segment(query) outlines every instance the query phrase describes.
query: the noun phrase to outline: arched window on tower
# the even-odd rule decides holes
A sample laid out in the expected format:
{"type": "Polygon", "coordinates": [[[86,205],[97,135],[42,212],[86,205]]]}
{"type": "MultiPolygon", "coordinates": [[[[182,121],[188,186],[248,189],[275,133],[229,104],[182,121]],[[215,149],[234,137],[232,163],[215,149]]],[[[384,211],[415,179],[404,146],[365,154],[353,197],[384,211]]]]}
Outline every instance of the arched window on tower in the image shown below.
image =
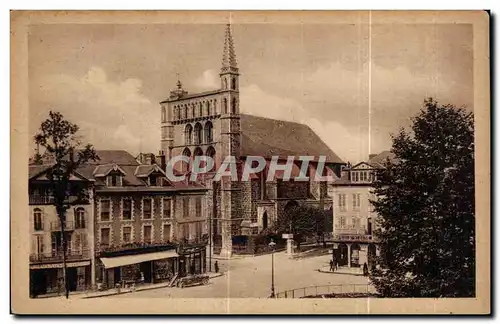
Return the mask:
{"type": "Polygon", "coordinates": [[[236,113],[237,103],[236,98],[233,98],[232,101],[232,113],[234,114],[236,113]]]}
{"type": "Polygon", "coordinates": [[[203,104],[201,101],[199,104],[199,117],[202,117],[203,115],[203,104]]]}
{"type": "Polygon", "coordinates": [[[205,123],[204,130],[204,137],[205,135],[204,142],[207,143],[211,143],[213,140],[213,126],[211,122],[209,121],[205,123]]]}
{"type": "Polygon", "coordinates": [[[192,144],[192,131],[193,129],[191,125],[189,123],[185,128],[185,145],[189,145],[192,144]]]}
{"type": "Polygon", "coordinates": [[[216,164],[217,164],[215,160],[216,153],[215,149],[211,146],[207,148],[206,152],[206,156],[211,158],[213,162],[212,168],[208,171],[212,172],[216,170],[217,168],[216,164]]]}
{"type": "Polygon", "coordinates": [[[232,90],[236,90],[236,78],[232,78],[232,87],[231,85],[232,90]]]}
{"type": "MultiPolygon", "coordinates": [[[[183,172],[187,172],[189,169],[189,163],[182,161],[181,170],[183,172]]],[[[191,153],[189,149],[187,148],[185,148],[182,154],[183,156],[187,156],[190,160],[191,158],[191,153]]]]}
{"type": "Polygon", "coordinates": [[[195,114],[195,104],[191,104],[191,116],[192,118],[196,117],[195,114]]]}
{"type": "Polygon", "coordinates": [[[207,116],[210,116],[211,115],[210,110],[210,101],[208,101],[206,102],[207,116]]]}
{"type": "Polygon", "coordinates": [[[202,139],[202,127],[200,123],[196,123],[196,124],[194,127],[194,144],[198,145],[199,144],[201,143],[202,139]]]}
{"type": "Polygon", "coordinates": [[[225,77],[223,80],[224,85],[224,89],[225,91],[228,87],[227,83],[227,79],[225,77]]]}
{"type": "Polygon", "coordinates": [[[163,106],[161,110],[161,118],[162,122],[166,122],[166,107],[163,106]]]}
{"type": "Polygon", "coordinates": [[[227,105],[228,106],[227,102],[227,98],[224,98],[223,101],[224,113],[226,114],[228,113],[228,109],[227,105]]]}

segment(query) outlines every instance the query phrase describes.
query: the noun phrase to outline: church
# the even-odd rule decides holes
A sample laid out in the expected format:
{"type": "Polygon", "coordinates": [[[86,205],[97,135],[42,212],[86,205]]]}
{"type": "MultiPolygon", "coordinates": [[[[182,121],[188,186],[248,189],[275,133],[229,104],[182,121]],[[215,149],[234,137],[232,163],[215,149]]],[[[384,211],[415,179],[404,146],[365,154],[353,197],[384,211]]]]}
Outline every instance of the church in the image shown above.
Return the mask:
{"type": "MultiPolygon", "coordinates": [[[[291,176],[298,174],[302,163],[298,156],[325,156],[325,175],[339,176],[341,167],[344,163],[319,137],[311,128],[303,124],[248,115],[240,113],[240,74],[230,25],[226,25],[220,75],[220,87],[211,91],[190,94],[180,81],[166,99],[160,102],[161,118],[161,149],[159,158],[163,166],[174,157],[182,155],[193,159],[197,156],[209,156],[215,160],[215,170],[227,156],[234,156],[237,161],[243,161],[246,156],[257,156],[264,157],[268,164],[273,156],[277,156],[279,161],[286,162],[289,156],[295,157],[291,176]]],[[[333,205],[328,193],[326,181],[296,181],[283,179],[283,173],[276,173],[272,181],[267,180],[267,166],[263,171],[252,175],[248,181],[233,181],[229,178],[224,177],[219,181],[213,181],[213,173],[206,174],[200,181],[206,188],[207,233],[213,237],[214,251],[224,257],[230,257],[233,251],[233,237],[241,235],[255,235],[269,227],[291,206],[298,204],[312,204],[332,212],[333,205]]],[[[309,163],[308,174],[315,172],[319,161],[315,159],[309,163]]],[[[189,173],[189,165],[182,165],[176,172],[189,173]]]]}

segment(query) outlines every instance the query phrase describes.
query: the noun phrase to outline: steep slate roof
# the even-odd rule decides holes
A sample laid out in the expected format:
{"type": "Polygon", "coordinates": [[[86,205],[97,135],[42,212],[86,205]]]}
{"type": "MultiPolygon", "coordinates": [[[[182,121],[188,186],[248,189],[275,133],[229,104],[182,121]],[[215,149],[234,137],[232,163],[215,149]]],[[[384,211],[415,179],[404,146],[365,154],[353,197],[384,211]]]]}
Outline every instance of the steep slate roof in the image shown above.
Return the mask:
{"type": "Polygon", "coordinates": [[[367,161],[367,163],[377,168],[383,168],[384,166],[385,161],[388,159],[393,162],[396,160],[394,154],[389,151],[383,151],[377,155],[367,161]]]}
{"type": "Polygon", "coordinates": [[[268,158],[277,155],[281,157],[307,155],[317,157],[321,155],[326,156],[326,162],[333,163],[344,163],[321,139],[309,126],[298,123],[253,116],[251,115],[241,114],[240,122],[241,132],[241,156],[259,155],[268,158]]]}

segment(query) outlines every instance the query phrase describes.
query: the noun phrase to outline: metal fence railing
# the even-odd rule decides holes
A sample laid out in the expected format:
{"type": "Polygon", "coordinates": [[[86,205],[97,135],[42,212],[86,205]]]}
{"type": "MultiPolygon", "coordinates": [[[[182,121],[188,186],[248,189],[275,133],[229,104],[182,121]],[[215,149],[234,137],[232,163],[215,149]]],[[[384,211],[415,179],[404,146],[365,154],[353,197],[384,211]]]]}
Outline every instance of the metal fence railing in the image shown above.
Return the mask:
{"type": "Polygon", "coordinates": [[[347,294],[351,293],[372,294],[377,294],[376,289],[372,285],[368,284],[345,284],[343,285],[329,285],[313,286],[305,287],[289,290],[282,291],[275,294],[275,298],[301,298],[313,296],[317,296],[331,294],[347,294]]]}

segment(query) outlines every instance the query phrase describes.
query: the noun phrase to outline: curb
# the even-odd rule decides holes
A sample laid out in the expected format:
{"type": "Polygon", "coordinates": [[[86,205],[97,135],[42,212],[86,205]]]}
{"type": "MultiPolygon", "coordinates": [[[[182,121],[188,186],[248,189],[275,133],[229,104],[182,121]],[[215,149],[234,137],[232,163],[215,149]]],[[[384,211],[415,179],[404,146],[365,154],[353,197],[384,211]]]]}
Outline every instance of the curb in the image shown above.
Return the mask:
{"type": "Polygon", "coordinates": [[[344,275],[361,276],[365,276],[362,274],[356,273],[340,272],[336,272],[326,271],[319,269],[317,269],[318,272],[328,274],[337,274],[344,275]]]}
{"type": "MultiPolygon", "coordinates": [[[[83,296],[82,299],[96,298],[113,296],[116,295],[121,295],[130,293],[156,289],[165,288],[173,288],[175,287],[171,287],[166,283],[163,285],[153,286],[149,287],[145,287],[141,289],[131,290],[127,291],[115,292],[111,292],[107,294],[98,295],[92,296],[83,296]]],[[[209,279],[220,277],[224,275],[224,273],[217,273],[212,276],[211,275],[209,279]]]]}

